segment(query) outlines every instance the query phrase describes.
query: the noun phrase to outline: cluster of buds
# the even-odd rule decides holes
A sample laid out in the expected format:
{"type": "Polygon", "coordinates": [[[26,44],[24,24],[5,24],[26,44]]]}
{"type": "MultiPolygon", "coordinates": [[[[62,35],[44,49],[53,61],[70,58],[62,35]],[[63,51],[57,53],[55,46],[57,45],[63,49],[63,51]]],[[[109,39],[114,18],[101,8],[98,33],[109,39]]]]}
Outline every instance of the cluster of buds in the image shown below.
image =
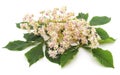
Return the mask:
{"type": "Polygon", "coordinates": [[[66,7],[61,7],[63,8],[58,9],[60,8],[54,8],[53,10],[43,11],[40,12],[40,16],[38,20],[34,20],[33,17],[33,15],[26,15],[23,19],[24,23],[25,22],[27,23],[20,24],[21,28],[25,28],[30,32],[35,33],[33,34],[42,36],[47,43],[48,49],[49,49],[48,52],[49,56],[53,58],[57,58],[58,53],[59,54],[63,54],[65,51],[66,50],[71,46],[76,45],[87,45],[91,48],[95,48],[99,46],[99,44],[98,40],[100,39],[97,33],[96,32],[95,28],[89,25],[89,23],[88,23],[83,19],[77,19],[74,14],[73,12],[67,12],[67,11],[66,7]],[[31,26],[33,29],[34,30],[30,30],[31,26]]]}

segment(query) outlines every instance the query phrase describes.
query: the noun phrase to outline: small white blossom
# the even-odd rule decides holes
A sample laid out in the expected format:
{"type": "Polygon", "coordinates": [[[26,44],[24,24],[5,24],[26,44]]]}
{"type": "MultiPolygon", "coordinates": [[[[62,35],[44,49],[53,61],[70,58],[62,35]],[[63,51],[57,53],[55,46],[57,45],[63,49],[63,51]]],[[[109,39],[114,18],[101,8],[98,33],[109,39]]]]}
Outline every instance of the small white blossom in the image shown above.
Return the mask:
{"type": "Polygon", "coordinates": [[[65,50],[65,49],[60,47],[60,48],[57,49],[57,50],[59,54],[63,54],[65,50]]]}
{"type": "Polygon", "coordinates": [[[49,50],[48,53],[50,57],[55,58],[56,58],[57,52],[58,51],[49,50]]]}

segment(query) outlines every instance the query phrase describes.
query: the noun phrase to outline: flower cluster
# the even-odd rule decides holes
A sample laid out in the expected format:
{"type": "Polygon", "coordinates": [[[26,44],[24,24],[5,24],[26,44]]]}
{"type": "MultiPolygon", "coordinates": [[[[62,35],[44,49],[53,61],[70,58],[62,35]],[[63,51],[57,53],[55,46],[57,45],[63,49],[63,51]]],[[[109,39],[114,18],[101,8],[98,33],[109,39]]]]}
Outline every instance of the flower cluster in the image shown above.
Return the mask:
{"type": "Polygon", "coordinates": [[[81,46],[86,45],[91,48],[97,48],[99,46],[99,42],[98,41],[100,38],[96,31],[94,27],[89,25],[90,24],[85,21],[87,20],[81,19],[77,19],[74,14],[73,12],[67,12],[66,6],[61,8],[54,8],[53,10],[43,11],[40,12],[40,16],[38,20],[34,20],[34,15],[27,15],[23,18],[23,22],[25,23],[21,23],[20,27],[23,29],[27,29],[29,33],[30,32],[34,33],[34,35],[39,35],[43,37],[47,44],[49,51],[48,50],[49,57],[56,58],[57,58],[57,55],[62,54],[67,50],[70,46],[77,45],[81,46]],[[31,29],[32,27],[32,31],[31,29]]]}

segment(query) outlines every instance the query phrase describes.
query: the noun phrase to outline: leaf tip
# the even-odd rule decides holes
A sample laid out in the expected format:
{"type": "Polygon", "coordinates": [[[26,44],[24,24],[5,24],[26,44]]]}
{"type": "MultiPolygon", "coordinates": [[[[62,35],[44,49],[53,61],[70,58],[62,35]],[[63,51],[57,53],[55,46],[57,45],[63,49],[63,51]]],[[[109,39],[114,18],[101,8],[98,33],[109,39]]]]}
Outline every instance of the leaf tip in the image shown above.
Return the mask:
{"type": "Polygon", "coordinates": [[[115,68],[113,65],[112,68],[115,68]]]}
{"type": "Polygon", "coordinates": [[[33,64],[29,63],[29,67],[33,66],[31,65],[33,64]]]}
{"type": "Polygon", "coordinates": [[[6,48],[6,46],[5,46],[1,48],[6,48]]]}
{"type": "Polygon", "coordinates": [[[60,63],[61,68],[63,68],[65,65],[66,64],[60,63]]]}

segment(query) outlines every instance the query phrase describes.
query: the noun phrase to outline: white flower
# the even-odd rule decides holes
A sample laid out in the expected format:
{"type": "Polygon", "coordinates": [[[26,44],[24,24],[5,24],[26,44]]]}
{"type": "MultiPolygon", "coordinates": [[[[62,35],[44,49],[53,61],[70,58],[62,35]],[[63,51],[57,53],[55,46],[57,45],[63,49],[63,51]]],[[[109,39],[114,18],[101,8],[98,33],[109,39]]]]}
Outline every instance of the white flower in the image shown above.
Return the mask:
{"type": "Polygon", "coordinates": [[[48,53],[50,57],[55,58],[56,58],[57,53],[58,54],[56,50],[49,50],[48,53]]]}
{"type": "Polygon", "coordinates": [[[60,42],[60,46],[61,46],[65,49],[69,48],[70,44],[70,42],[68,41],[62,41],[60,42]]]}
{"type": "Polygon", "coordinates": [[[49,35],[48,37],[45,31],[44,26],[41,28],[39,28],[38,33],[40,33],[40,34],[44,39],[45,41],[49,39],[49,35]]]}
{"type": "Polygon", "coordinates": [[[65,5],[64,8],[63,6],[60,10],[61,13],[65,13],[67,9],[65,5]]]}
{"type": "Polygon", "coordinates": [[[23,29],[27,29],[27,30],[30,34],[30,28],[27,23],[22,23],[24,24],[20,24],[20,28],[23,29]]]}
{"type": "Polygon", "coordinates": [[[60,47],[60,48],[57,49],[57,50],[59,54],[63,54],[65,50],[65,49],[60,47]]]}

